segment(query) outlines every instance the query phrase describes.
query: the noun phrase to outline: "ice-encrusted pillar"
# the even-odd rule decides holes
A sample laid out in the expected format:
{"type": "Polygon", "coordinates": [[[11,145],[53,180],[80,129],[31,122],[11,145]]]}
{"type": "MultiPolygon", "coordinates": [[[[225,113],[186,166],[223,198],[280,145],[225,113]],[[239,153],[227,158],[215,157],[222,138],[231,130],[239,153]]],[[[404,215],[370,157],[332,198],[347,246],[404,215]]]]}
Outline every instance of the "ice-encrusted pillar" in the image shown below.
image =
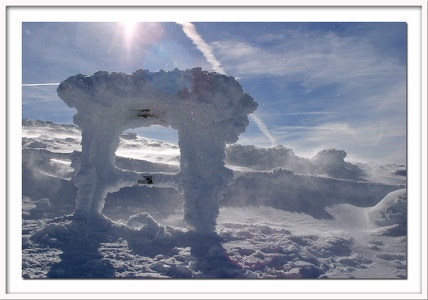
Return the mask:
{"type": "Polygon", "coordinates": [[[79,115],[75,118],[75,122],[82,130],[82,150],[80,170],[74,176],[73,181],[78,190],[75,215],[87,217],[100,214],[104,206],[104,203],[107,193],[114,190],[114,185],[117,184],[118,178],[115,178],[116,169],[114,165],[115,152],[119,142],[119,137],[122,132],[120,127],[112,121],[108,122],[111,116],[95,114],[89,115],[79,115]]]}
{"type": "Polygon", "coordinates": [[[181,152],[180,169],[180,178],[184,193],[184,219],[189,226],[194,230],[200,232],[210,232],[214,231],[216,223],[216,219],[219,213],[219,203],[225,190],[232,178],[233,174],[231,170],[226,168],[224,163],[225,155],[225,141],[224,137],[215,132],[217,130],[206,130],[191,128],[184,126],[178,130],[179,138],[179,144],[181,152]]]}

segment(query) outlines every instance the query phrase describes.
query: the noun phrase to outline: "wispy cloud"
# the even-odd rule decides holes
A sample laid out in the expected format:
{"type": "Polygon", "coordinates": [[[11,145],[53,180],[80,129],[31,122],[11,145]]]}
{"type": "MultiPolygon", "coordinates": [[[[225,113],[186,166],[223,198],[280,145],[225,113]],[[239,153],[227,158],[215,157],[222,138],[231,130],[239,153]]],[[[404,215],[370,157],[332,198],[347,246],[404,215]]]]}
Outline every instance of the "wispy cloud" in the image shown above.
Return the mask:
{"type": "Polygon", "coordinates": [[[236,39],[224,40],[213,42],[212,46],[218,57],[233,73],[242,78],[261,76],[286,76],[299,81],[309,90],[331,82],[344,84],[348,88],[354,88],[363,82],[369,86],[374,82],[387,78],[394,80],[403,75],[406,69],[404,65],[375,51],[371,45],[363,40],[348,36],[339,36],[333,33],[318,32],[310,34],[298,31],[288,31],[279,38],[276,47],[268,48],[236,39]]]}
{"type": "Polygon", "coordinates": [[[343,121],[327,123],[323,123],[315,126],[279,126],[274,128],[273,133],[281,140],[287,140],[286,146],[292,148],[297,154],[308,157],[312,157],[319,151],[328,148],[333,148],[344,150],[348,153],[348,160],[359,161],[376,161],[382,163],[405,163],[406,139],[406,129],[401,124],[389,119],[374,122],[358,124],[353,124],[343,121]]]}
{"type": "MultiPolygon", "coordinates": [[[[385,48],[380,41],[373,41],[371,32],[354,35],[324,31],[296,29],[261,37],[262,41],[248,41],[236,36],[212,42],[213,51],[234,75],[241,77],[251,90],[251,84],[263,84],[268,77],[271,82],[275,80],[276,96],[265,97],[266,104],[259,113],[269,122],[272,134],[278,142],[302,153],[311,155],[322,149],[333,147],[344,150],[352,157],[360,157],[366,159],[377,159],[385,162],[389,159],[396,162],[405,162],[406,152],[406,65],[399,55],[391,55],[391,51],[385,48]]],[[[377,30],[378,26],[372,26],[372,30],[377,30]]],[[[376,34],[378,40],[383,35],[376,34]]]]}

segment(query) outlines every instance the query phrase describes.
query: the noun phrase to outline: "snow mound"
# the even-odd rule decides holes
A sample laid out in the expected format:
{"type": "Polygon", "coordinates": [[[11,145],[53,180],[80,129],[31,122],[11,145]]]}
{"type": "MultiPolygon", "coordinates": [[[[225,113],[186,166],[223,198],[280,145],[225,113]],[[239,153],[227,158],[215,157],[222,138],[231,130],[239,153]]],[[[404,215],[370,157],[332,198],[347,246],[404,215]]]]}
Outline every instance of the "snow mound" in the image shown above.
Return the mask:
{"type": "Polygon", "coordinates": [[[381,228],[379,230],[383,235],[398,236],[402,236],[406,235],[407,231],[407,194],[406,189],[401,189],[390,193],[386,196],[375,206],[369,209],[369,217],[372,222],[381,228]]]}
{"type": "Polygon", "coordinates": [[[243,145],[236,144],[230,145],[226,148],[226,157],[225,161],[231,168],[238,167],[242,167],[247,170],[260,171],[268,171],[274,168],[283,168],[291,170],[296,173],[316,175],[323,175],[335,178],[339,178],[355,180],[364,180],[365,172],[356,165],[349,162],[345,162],[346,152],[342,150],[330,149],[321,151],[311,159],[308,159],[296,156],[292,150],[281,145],[276,146],[272,148],[260,148],[253,145],[243,145]]]}
{"type": "Polygon", "coordinates": [[[237,166],[255,170],[258,171],[268,171],[274,168],[278,168],[279,167],[289,169],[297,173],[313,173],[315,170],[314,165],[307,159],[296,156],[292,150],[281,145],[276,146],[272,148],[260,148],[253,145],[249,145],[231,144],[226,149],[226,153],[225,162],[233,168],[233,166],[237,166]]]}
{"type": "Polygon", "coordinates": [[[347,154],[344,150],[330,149],[326,149],[328,150],[323,150],[316,154],[311,160],[314,164],[320,168],[320,170],[329,176],[336,178],[341,178],[357,180],[362,176],[366,174],[356,166],[344,160],[347,154]]]}
{"type": "Polygon", "coordinates": [[[137,229],[144,233],[151,238],[165,238],[169,234],[165,234],[164,227],[155,220],[150,214],[144,212],[140,213],[134,215],[130,217],[126,223],[126,227],[127,226],[131,228],[137,229]]]}

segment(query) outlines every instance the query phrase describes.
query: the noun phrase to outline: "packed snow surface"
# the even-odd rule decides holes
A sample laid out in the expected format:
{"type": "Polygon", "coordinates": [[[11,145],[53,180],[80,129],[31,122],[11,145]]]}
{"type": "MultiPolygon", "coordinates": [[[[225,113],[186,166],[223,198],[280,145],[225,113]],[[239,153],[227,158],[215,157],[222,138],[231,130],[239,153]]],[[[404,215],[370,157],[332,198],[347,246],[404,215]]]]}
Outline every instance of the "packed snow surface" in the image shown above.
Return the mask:
{"type": "MultiPolygon", "coordinates": [[[[35,278],[285,278],[407,278],[407,219],[406,166],[348,162],[344,150],[327,149],[310,159],[296,156],[292,150],[282,146],[266,149],[242,145],[228,145],[225,152],[225,166],[233,174],[220,204],[215,233],[205,234],[188,230],[183,218],[183,194],[175,188],[136,183],[108,194],[102,212],[105,217],[86,219],[72,214],[76,208],[77,190],[72,180],[81,164],[81,132],[78,126],[23,119],[23,145],[22,253],[22,275],[24,279],[35,278]]],[[[119,137],[119,143],[113,165],[123,170],[152,173],[175,173],[180,171],[180,150],[178,146],[159,141],[146,139],[131,132],[126,132],[119,137]],[[137,148],[142,150],[130,156],[130,150],[137,148]]]]}

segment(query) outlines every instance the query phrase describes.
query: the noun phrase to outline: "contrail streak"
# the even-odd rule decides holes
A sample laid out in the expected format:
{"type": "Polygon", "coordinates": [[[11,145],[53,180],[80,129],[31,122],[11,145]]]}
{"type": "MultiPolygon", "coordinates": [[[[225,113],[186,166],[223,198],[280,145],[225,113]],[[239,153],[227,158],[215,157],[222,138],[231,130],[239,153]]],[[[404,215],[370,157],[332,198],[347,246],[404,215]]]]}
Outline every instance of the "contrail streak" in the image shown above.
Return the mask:
{"type": "Polygon", "coordinates": [[[61,83],[32,83],[28,84],[22,84],[23,87],[40,86],[57,86],[61,83]]]}
{"type": "Polygon", "coordinates": [[[216,72],[223,74],[226,74],[225,70],[222,68],[220,63],[213,54],[212,49],[204,40],[197,31],[195,26],[191,23],[187,22],[177,23],[182,25],[182,29],[187,36],[196,46],[203,54],[206,59],[211,65],[212,69],[216,72]]]}
{"type": "Polygon", "coordinates": [[[259,116],[258,116],[254,113],[253,113],[248,116],[256,123],[256,124],[260,130],[270,141],[273,147],[277,145],[277,143],[275,139],[270,133],[266,125],[259,116]]]}
{"type": "MultiPolygon", "coordinates": [[[[203,54],[206,59],[211,66],[214,71],[222,74],[226,74],[225,70],[222,68],[221,64],[214,55],[211,46],[207,44],[197,31],[195,26],[189,22],[178,22],[182,27],[183,31],[186,35],[193,43],[203,54]]],[[[270,133],[266,125],[263,120],[254,113],[249,115],[252,120],[253,120],[260,130],[271,142],[272,146],[276,146],[276,141],[270,133]]]]}

